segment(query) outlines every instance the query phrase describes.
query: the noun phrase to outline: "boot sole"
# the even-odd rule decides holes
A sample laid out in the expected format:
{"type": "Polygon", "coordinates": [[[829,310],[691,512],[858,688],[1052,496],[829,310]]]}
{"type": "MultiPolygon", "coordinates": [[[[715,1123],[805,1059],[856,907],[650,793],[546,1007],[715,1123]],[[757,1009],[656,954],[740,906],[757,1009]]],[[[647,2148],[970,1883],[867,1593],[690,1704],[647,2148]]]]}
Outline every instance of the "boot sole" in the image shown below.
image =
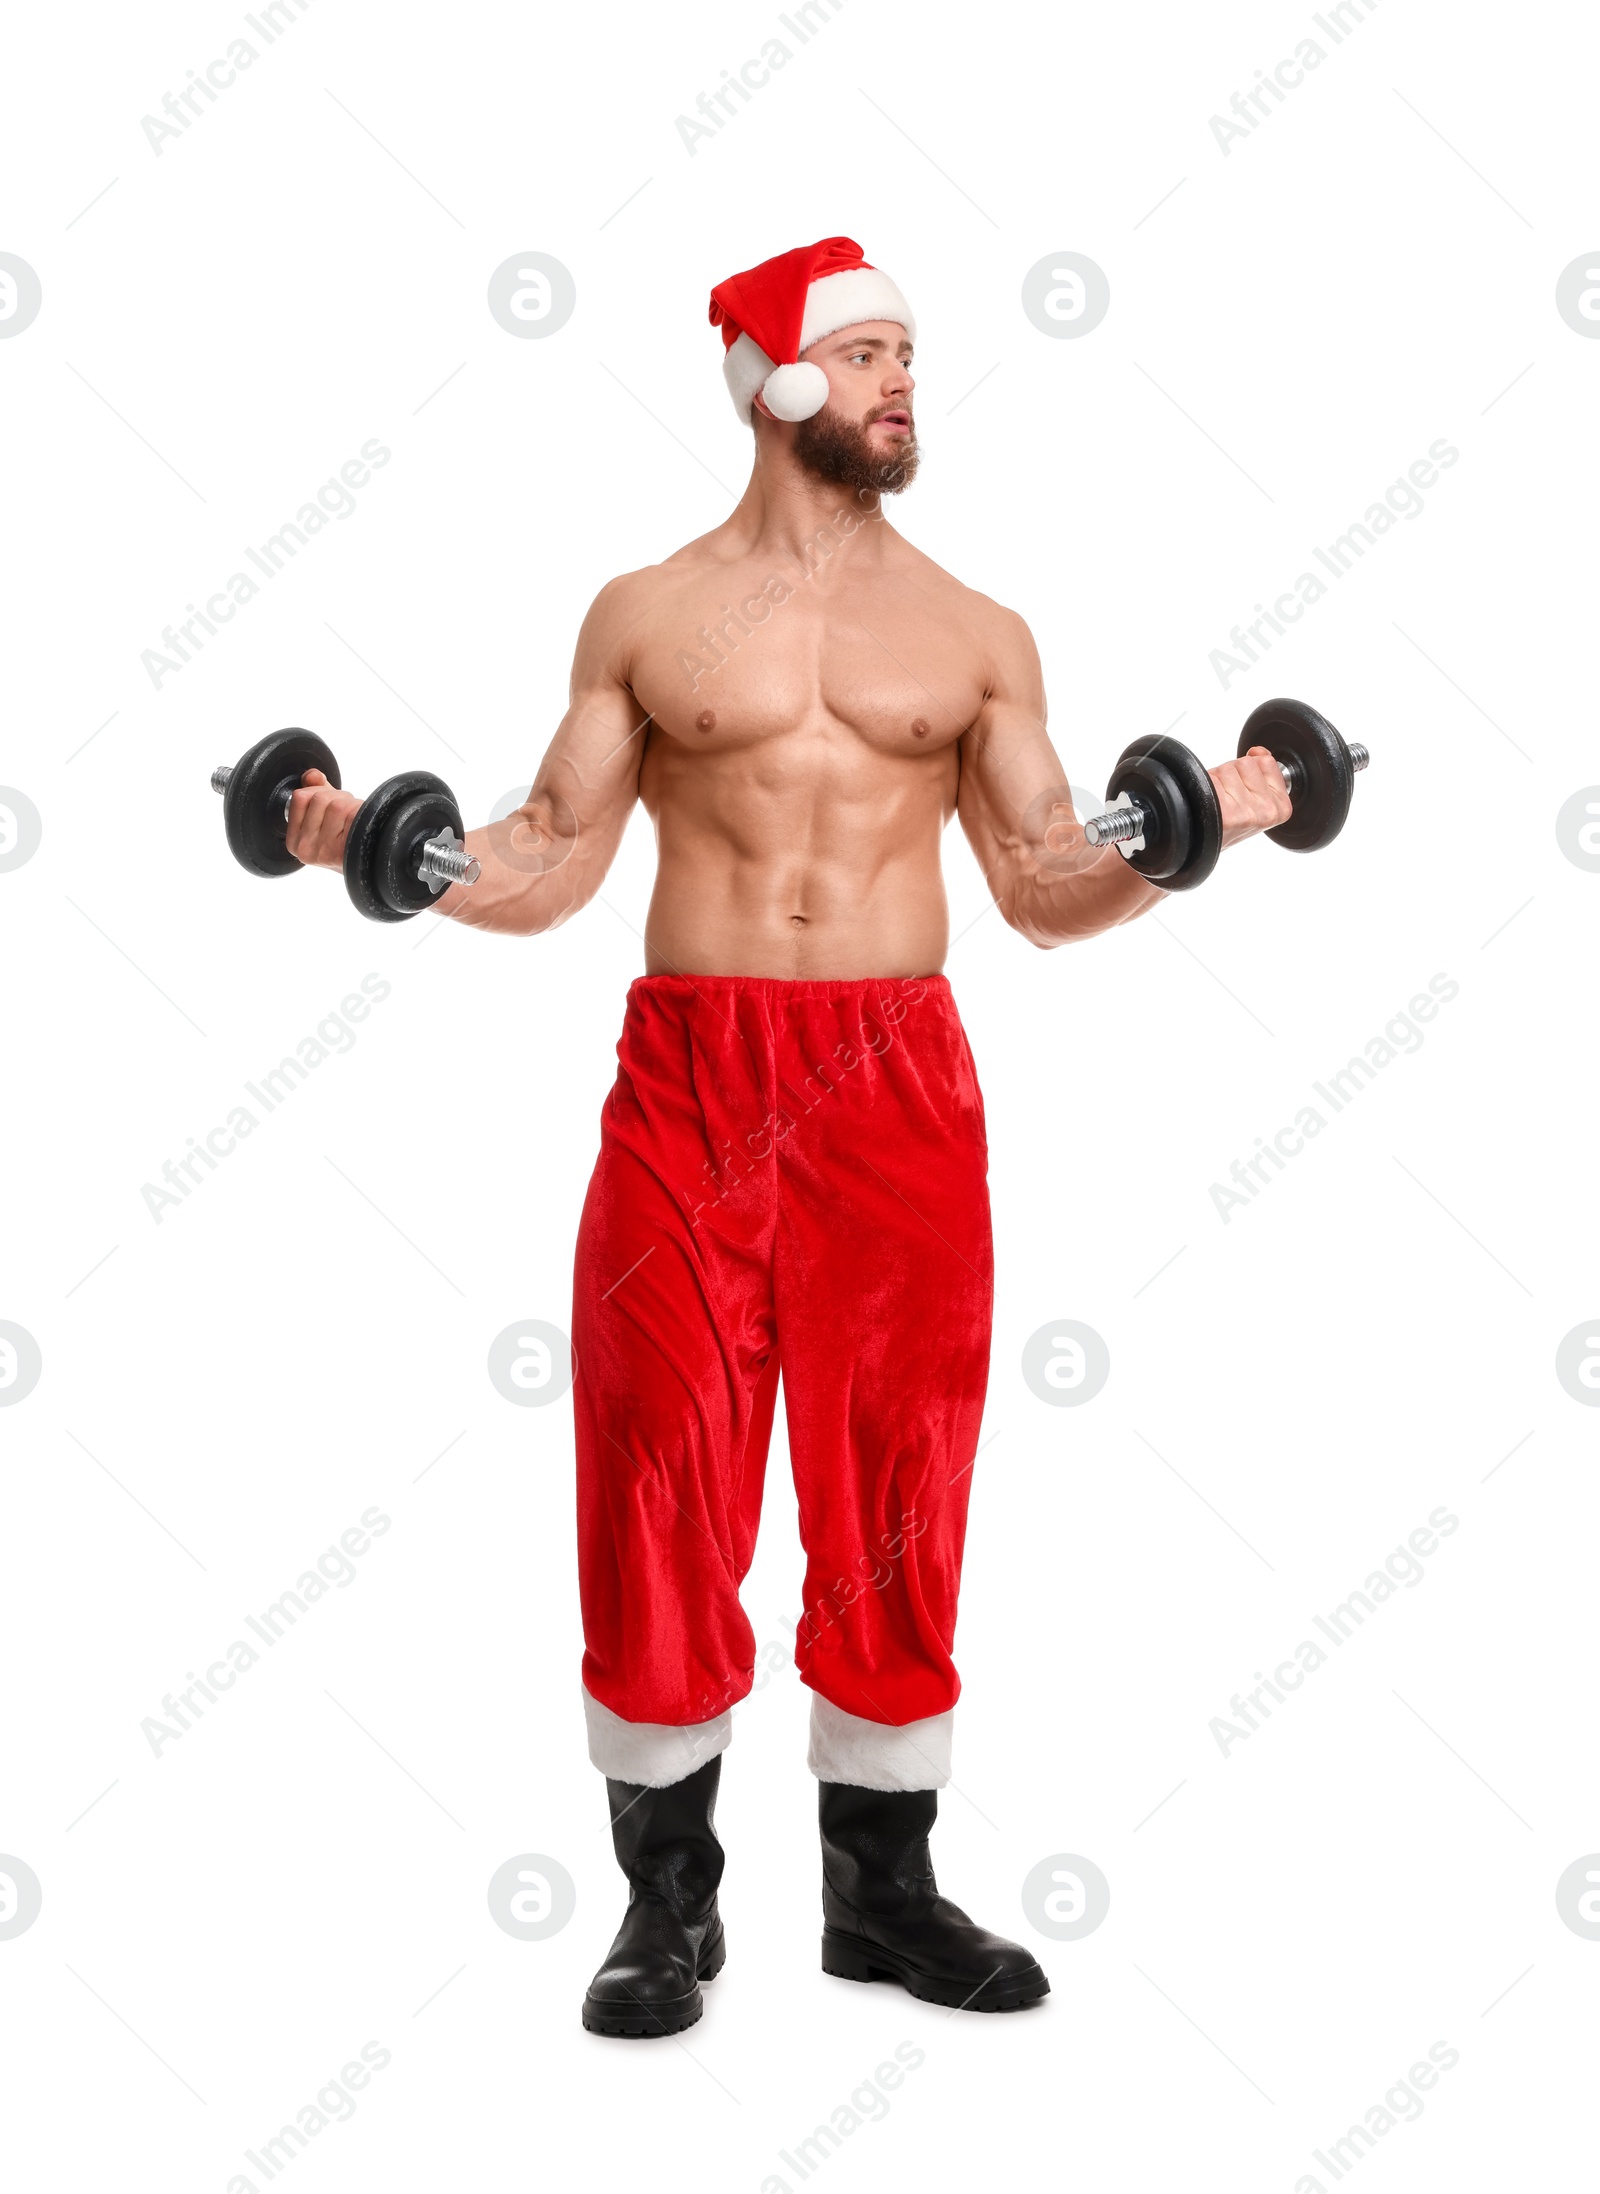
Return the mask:
{"type": "Polygon", "coordinates": [[[684,2031],[702,2018],[704,2005],[699,1983],[713,1980],[725,1964],[725,1938],[720,1929],[714,1945],[707,1947],[697,1971],[697,1986],[684,1996],[661,2003],[636,2002],[623,2005],[612,1999],[598,2000],[586,1994],[582,2008],[582,2024],[587,2031],[611,2038],[642,2039],[668,2036],[684,2031]]]}
{"type": "Polygon", "coordinates": [[[960,1981],[948,1981],[920,1972],[911,1962],[880,1946],[848,1938],[831,1929],[824,1929],[821,1941],[821,1969],[832,1976],[865,1983],[883,1978],[897,1983],[918,1999],[945,2006],[983,2012],[1004,2012],[1022,2009],[1048,1995],[1051,1984],[1038,1966],[1030,1973],[968,1989],[960,1981]]]}

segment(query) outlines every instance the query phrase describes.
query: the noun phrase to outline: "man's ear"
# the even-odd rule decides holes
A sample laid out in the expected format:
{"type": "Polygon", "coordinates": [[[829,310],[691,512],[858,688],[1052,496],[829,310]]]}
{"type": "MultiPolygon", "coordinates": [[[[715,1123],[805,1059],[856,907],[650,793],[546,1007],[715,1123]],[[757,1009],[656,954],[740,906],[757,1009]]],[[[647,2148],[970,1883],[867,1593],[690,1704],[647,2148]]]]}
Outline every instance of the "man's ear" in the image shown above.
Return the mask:
{"type": "Polygon", "coordinates": [[[767,404],[759,389],[752,398],[752,411],[775,424],[779,423],[767,404]]]}

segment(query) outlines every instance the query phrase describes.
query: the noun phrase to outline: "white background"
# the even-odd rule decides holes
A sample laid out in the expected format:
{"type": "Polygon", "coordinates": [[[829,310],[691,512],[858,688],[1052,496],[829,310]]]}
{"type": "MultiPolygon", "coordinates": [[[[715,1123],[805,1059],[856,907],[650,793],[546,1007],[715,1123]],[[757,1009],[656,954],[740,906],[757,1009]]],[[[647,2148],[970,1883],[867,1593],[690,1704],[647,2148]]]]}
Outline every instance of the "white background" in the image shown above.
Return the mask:
{"type": "MultiPolygon", "coordinates": [[[[1557,1343],[1597,1310],[1591,1173],[1595,877],[1561,854],[1556,810],[1599,776],[1591,656],[1596,346],[1557,316],[1556,276],[1600,240],[1593,181],[1594,30],[1580,11],[1380,6],[1335,48],[1297,5],[1055,12],[849,4],[692,156],[674,122],[777,31],[775,7],[401,10],[318,1],[158,156],[139,125],[244,28],[226,5],[24,13],[8,30],[0,241],[41,275],[41,316],[1,350],[9,709],[1,775],[42,812],[42,850],[0,879],[10,1080],[1,1310],[43,1349],[39,1387],[3,1417],[4,1703],[0,1844],[43,1882],[41,1918],[0,1950],[0,2025],[18,2186],[223,2190],[368,2039],[393,2062],[283,2173],[297,2187],[799,2187],[789,2151],[907,2040],[926,2061],[816,2173],[831,2187],[1070,2179],[1099,2189],[1332,2187],[1315,2159],[1440,2040],[1460,2062],[1358,2167],[1363,2187],[1553,2184],[1588,2141],[1597,1946],[1561,1923],[1556,1878],[1600,1842],[1592,1601],[1597,1419],[1556,1382],[1557,1343]],[[1313,861],[1258,843],[1121,935],[1045,957],[1003,927],[953,833],[951,976],[987,1089],[999,1274],[991,1393],[966,1566],[956,1770],[934,1849],[945,1888],[1039,1952],[1054,1994],[1026,2017],[965,2017],[822,1977],[805,1695],[788,1666],[740,1711],[722,1782],[729,1964],[683,2043],[629,2048],[583,2034],[577,2005],[623,1899],[579,1712],[569,1404],[514,1410],[485,1376],[490,1340],[518,1319],[568,1325],[571,1247],[651,879],[644,818],[583,919],[539,942],[360,922],[330,877],[258,884],[229,860],[207,772],[279,723],[319,728],[357,789],[408,765],[445,773],[473,822],[528,777],[560,713],[575,626],[598,586],[718,522],[748,462],[704,315],[713,280],[831,232],[855,235],[915,303],[924,475],[895,519],[931,555],[1030,620],[1072,782],[1098,789],[1125,742],[1171,726],[1213,763],[1270,694],[1306,697],[1374,754],[1344,838],[1313,861]],[[340,521],[157,691],[140,657],[373,436],[393,453],[340,521]],[[1262,663],[1224,689],[1207,658],[1442,436],[1460,461],[1262,663]],[[157,1758],[139,1725],[374,1504],[393,1525],[292,1635],[157,1758]],[[1311,1682],[1225,1758],[1207,1725],[1441,1505],[1460,1526],[1311,1682]],[[393,986],[357,1036],[157,1225],[140,1194],[371,971],[393,986]],[[1438,973],[1460,994],[1327,1130],[1224,1225],[1209,1191],[1438,973]],[[485,309],[491,270],[536,249],[573,271],[578,310],[549,340],[515,341],[485,309]],[[1021,1381],[1024,1340],[1064,1317],[1106,1337],[1112,1377],[1082,1409],[1049,1409],[1021,1381]],[[1026,270],[1071,249],[1107,270],[1112,309],[1090,337],[1051,341],[1020,309],[1026,270]],[[534,1944],[493,1925],[488,1877],[518,1853],[557,1858],[578,1885],[572,1923],[534,1944]],[[1063,1852],[1105,1870],[1110,1917],[1080,1943],[1031,1931],[1020,1883],[1063,1852]],[[1208,120],[1311,33],[1329,57],[1224,156],[1208,120]]],[[[800,1570],[781,1429],[748,1607],[760,1643],[790,1641],[800,1570]]]]}

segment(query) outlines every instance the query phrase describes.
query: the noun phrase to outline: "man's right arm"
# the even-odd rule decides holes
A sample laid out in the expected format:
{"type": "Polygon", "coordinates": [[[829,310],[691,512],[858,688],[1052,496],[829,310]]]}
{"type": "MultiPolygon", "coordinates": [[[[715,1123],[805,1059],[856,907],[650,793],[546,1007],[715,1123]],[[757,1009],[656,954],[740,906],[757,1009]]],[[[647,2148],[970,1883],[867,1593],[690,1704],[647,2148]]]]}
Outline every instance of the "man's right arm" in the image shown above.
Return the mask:
{"type": "MultiPolygon", "coordinates": [[[[434,903],[434,910],[472,927],[512,934],[536,934],[559,925],[594,897],[615,855],[635,799],[648,717],[638,706],[627,683],[629,639],[639,617],[638,578],[633,576],[611,582],[594,601],[579,634],[571,679],[569,705],[524,803],[507,818],[467,834],[466,847],[481,862],[481,878],[473,885],[451,885],[434,903]]],[[[359,797],[337,791],[313,770],[291,802],[287,849],[309,865],[338,867],[359,797]]]]}

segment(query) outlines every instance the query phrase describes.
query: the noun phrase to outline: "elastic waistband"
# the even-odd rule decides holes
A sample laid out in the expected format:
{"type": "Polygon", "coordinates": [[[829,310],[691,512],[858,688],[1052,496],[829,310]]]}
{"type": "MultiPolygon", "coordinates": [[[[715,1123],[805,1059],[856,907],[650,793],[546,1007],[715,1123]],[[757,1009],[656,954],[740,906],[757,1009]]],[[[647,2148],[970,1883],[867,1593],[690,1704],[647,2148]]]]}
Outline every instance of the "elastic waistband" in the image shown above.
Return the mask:
{"type": "Polygon", "coordinates": [[[775,1003],[805,999],[870,999],[892,994],[912,1000],[929,994],[950,997],[949,981],[941,972],[922,976],[824,980],[794,980],[740,976],[664,974],[638,977],[629,985],[629,997],[688,998],[694,996],[744,996],[765,998],[775,1003]]]}

